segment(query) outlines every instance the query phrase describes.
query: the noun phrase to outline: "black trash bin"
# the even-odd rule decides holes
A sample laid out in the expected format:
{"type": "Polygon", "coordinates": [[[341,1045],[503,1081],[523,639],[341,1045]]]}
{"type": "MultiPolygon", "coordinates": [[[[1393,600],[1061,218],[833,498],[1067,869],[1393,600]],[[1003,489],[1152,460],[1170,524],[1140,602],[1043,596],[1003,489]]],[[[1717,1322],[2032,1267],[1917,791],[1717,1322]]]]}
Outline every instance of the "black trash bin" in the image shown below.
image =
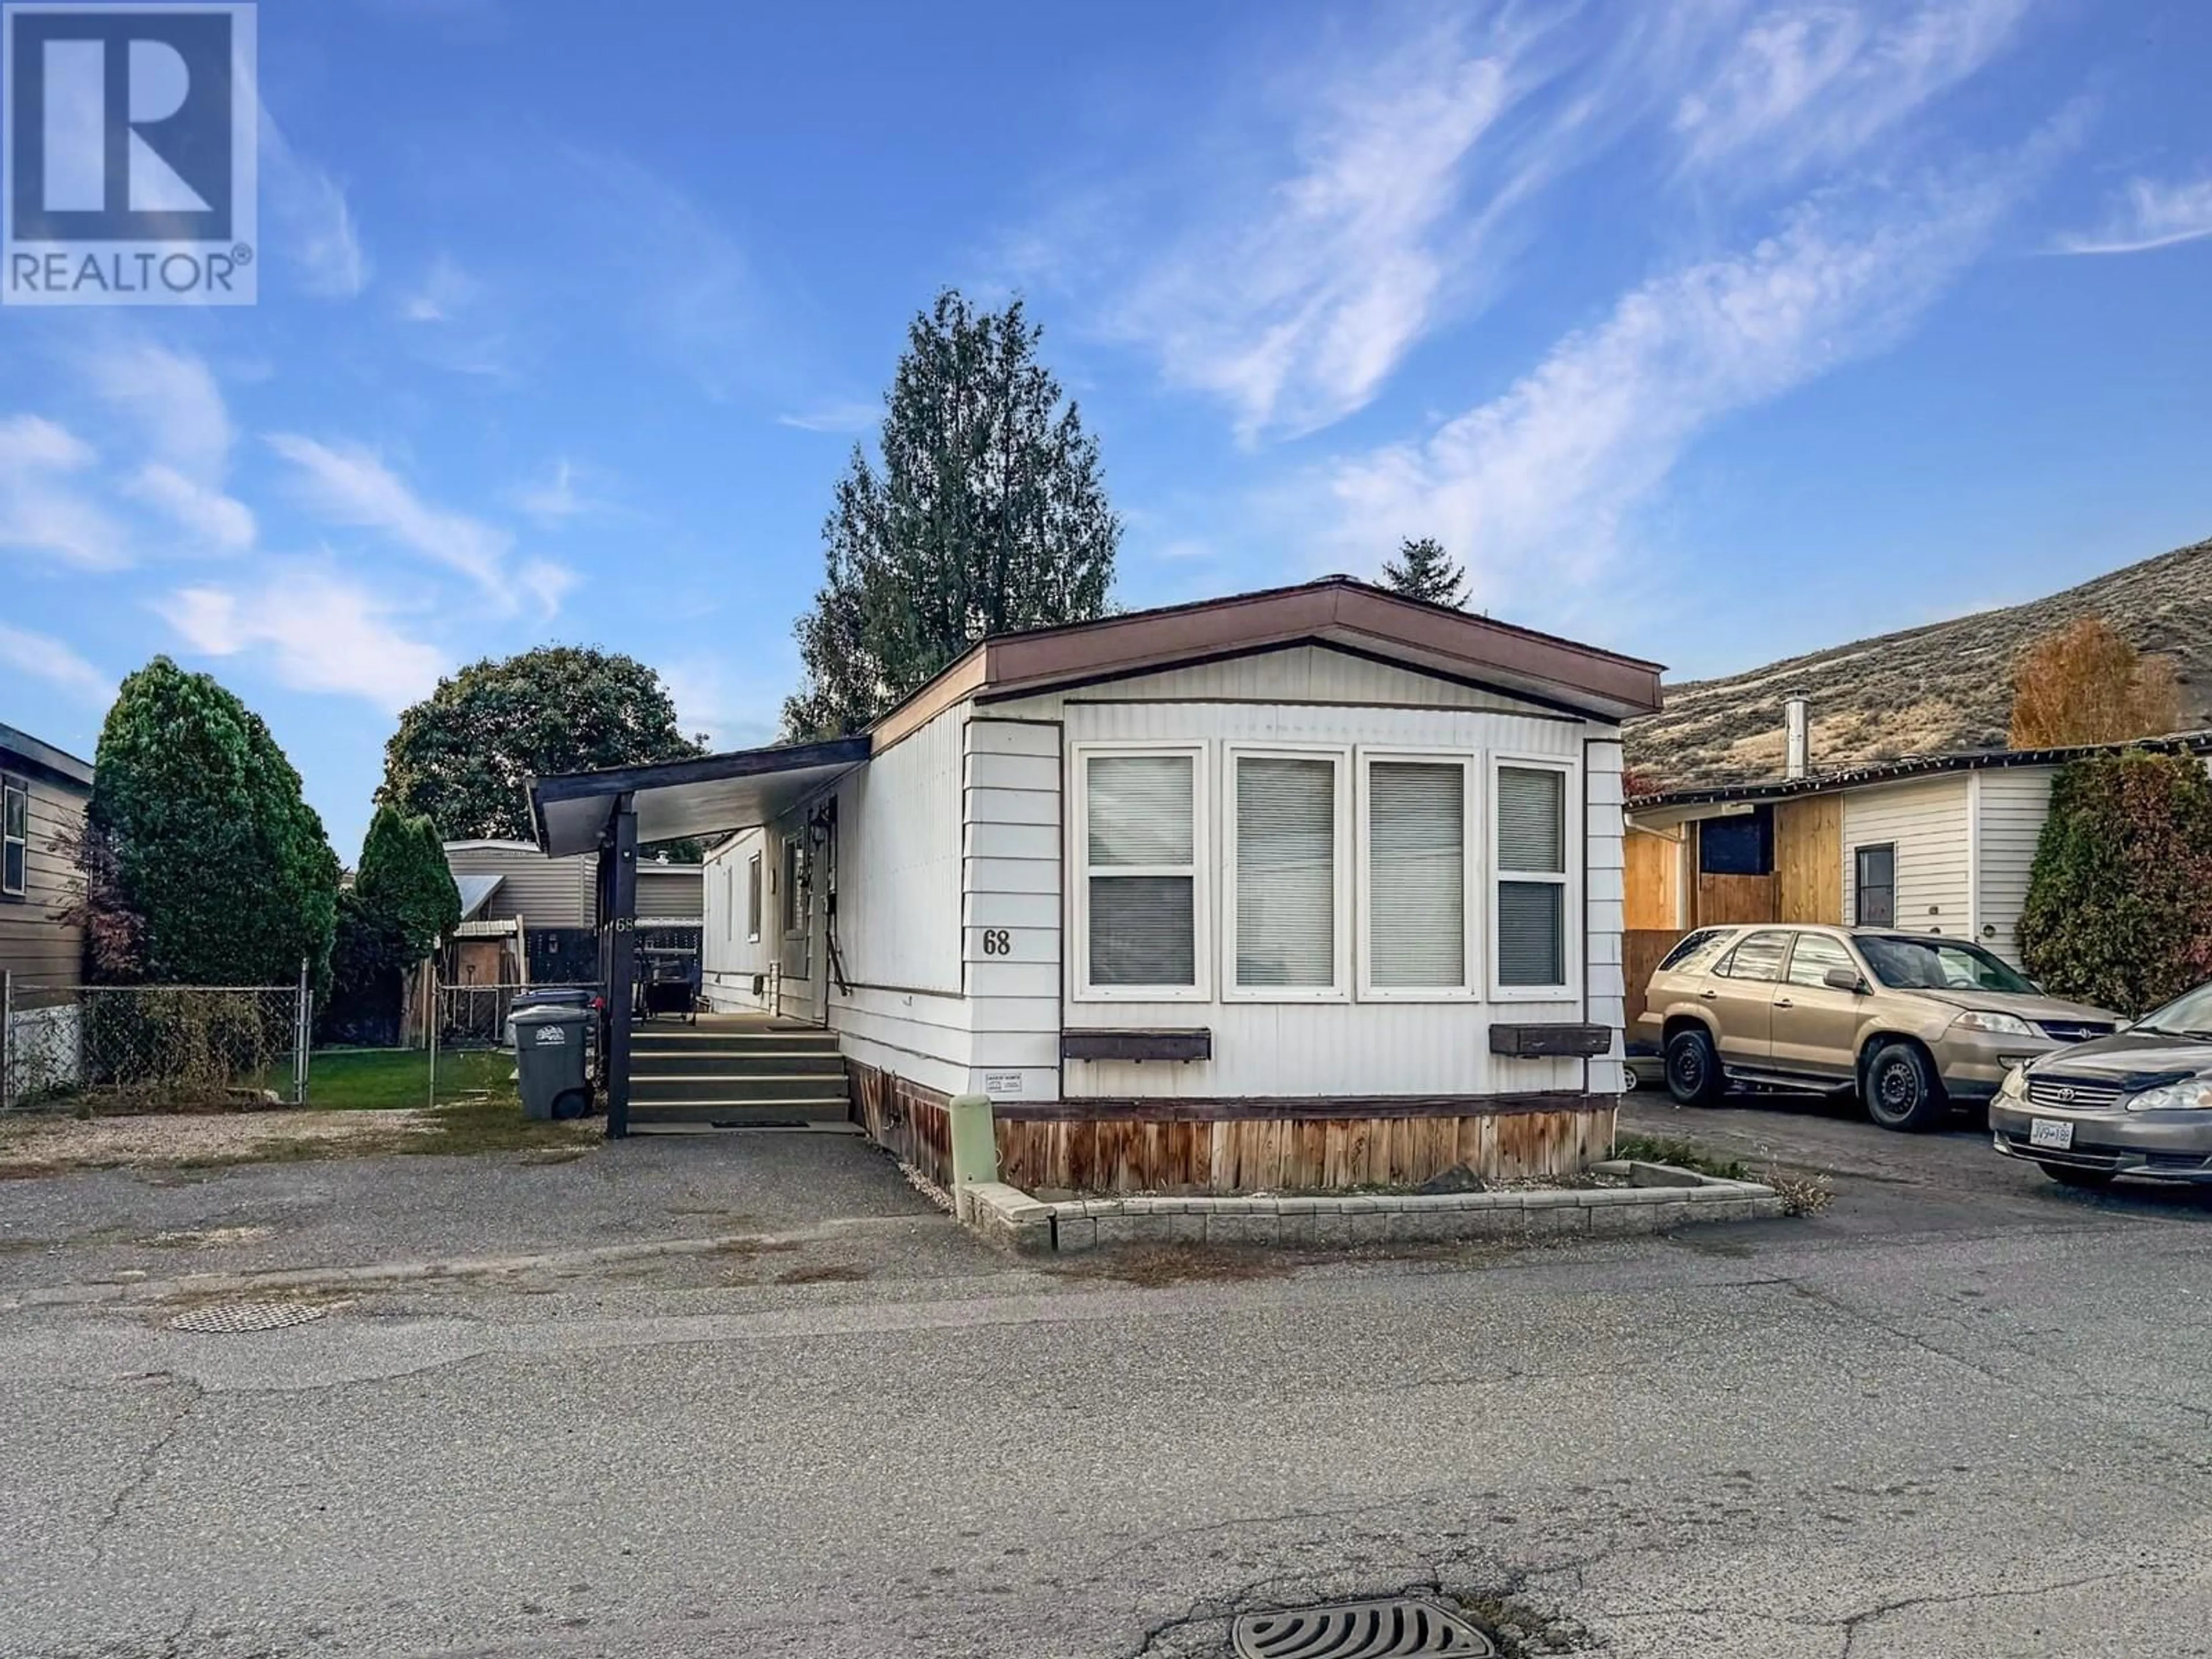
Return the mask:
{"type": "Polygon", "coordinates": [[[546,1005],[517,1010],[508,1022],[514,1033],[520,1091],[526,1115],[534,1120],[574,1119],[589,1114],[593,1099],[586,1069],[586,1038],[594,1016],[590,1009],[571,1006],[546,1005]]]}

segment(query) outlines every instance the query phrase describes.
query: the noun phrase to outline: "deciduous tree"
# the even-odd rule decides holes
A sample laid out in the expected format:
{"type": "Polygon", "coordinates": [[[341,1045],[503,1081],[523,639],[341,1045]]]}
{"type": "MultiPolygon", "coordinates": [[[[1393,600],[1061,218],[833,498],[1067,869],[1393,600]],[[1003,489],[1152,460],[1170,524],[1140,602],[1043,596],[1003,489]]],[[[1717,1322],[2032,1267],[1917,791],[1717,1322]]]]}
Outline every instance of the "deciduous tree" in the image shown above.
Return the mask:
{"type": "Polygon", "coordinates": [[[2181,724],[2179,690],[2172,662],[2163,658],[2143,658],[2113,627],[2098,617],[2084,617],[2035,641],[2023,653],[2015,671],[2008,741],[2016,749],[2118,742],[2172,732],[2181,724]]]}
{"type": "Polygon", "coordinates": [[[702,744],[682,733],[672,702],[655,671],[629,656],[587,647],[545,647],[502,659],[483,659],[441,681],[431,696],[405,711],[386,747],[386,772],[375,799],[409,816],[428,817],[444,838],[532,838],[526,787],[532,777],[688,758],[702,752],[702,744]]]}
{"type": "Polygon", "coordinates": [[[1121,528],[1104,493],[1096,441],[1084,431],[1078,409],[1036,355],[1041,334],[1016,300],[1001,311],[980,310],[950,289],[914,322],[889,394],[875,461],[856,447],[823,529],[825,582],[796,629],[807,683],[784,707],[786,733],[795,738],[831,737],[860,729],[986,635],[1097,618],[1106,609],[1121,528]]]}

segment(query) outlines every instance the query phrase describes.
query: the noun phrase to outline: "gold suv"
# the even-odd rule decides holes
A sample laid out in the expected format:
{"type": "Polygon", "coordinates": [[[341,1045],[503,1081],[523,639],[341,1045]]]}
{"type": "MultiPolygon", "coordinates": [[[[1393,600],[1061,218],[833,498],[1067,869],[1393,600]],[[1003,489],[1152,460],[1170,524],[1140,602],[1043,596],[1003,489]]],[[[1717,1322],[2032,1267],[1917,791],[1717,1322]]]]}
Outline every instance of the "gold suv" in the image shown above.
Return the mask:
{"type": "Polygon", "coordinates": [[[2014,1067],[2073,1042],[2112,1034],[2118,1021],[2110,1012],[2052,998],[1991,952],[1965,940],[1877,929],[1790,925],[1752,925],[1698,929],[1682,939],[1651,975],[1637,1035],[1662,1048],[1668,1091],[1680,1104],[1711,1104],[1731,1082],[1857,1094],[1875,1123],[1899,1131],[1928,1128],[1941,1120],[1952,1102],[1988,1101],[2014,1067]]]}

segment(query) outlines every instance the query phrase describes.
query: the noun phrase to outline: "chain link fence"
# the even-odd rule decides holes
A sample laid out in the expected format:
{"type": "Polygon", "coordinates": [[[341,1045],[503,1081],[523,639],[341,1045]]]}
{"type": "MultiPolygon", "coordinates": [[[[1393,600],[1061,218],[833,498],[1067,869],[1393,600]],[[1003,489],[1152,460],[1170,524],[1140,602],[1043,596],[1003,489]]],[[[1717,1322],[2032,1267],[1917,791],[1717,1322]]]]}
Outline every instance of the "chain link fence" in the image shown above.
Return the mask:
{"type": "Polygon", "coordinates": [[[596,982],[514,984],[449,983],[441,980],[435,987],[437,1046],[447,1049],[507,1047],[507,1023],[518,997],[531,994],[580,992],[596,997],[599,988],[596,982]]]}
{"type": "Polygon", "coordinates": [[[6,976],[0,985],[0,1108],[82,1104],[97,1110],[184,1111],[219,1109],[246,1103],[304,1103],[313,1007],[304,971],[295,985],[246,987],[46,985],[6,976]]]}

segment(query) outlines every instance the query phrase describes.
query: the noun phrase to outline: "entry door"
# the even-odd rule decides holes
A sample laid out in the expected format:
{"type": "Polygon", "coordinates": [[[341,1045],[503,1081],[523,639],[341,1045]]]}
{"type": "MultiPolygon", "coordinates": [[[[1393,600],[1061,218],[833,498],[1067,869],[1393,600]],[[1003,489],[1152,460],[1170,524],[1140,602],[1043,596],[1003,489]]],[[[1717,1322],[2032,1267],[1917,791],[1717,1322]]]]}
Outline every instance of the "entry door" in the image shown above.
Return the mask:
{"type": "Polygon", "coordinates": [[[1784,979],[1773,1000],[1771,1024],[1772,1063],[1780,1069],[1847,1080],[1854,1075],[1856,1044],[1864,998],[1826,985],[1824,975],[1832,969],[1844,969],[1856,975],[1863,971],[1845,945],[1836,937],[1802,932],[1796,936],[1784,979]]]}
{"type": "Polygon", "coordinates": [[[1790,949],[1791,935],[1788,930],[1764,930],[1747,935],[1716,968],[1701,994],[1711,1007],[1719,1032],[1718,1048],[1725,1063],[1763,1067],[1771,1062],[1772,1006],[1790,949]]]}

